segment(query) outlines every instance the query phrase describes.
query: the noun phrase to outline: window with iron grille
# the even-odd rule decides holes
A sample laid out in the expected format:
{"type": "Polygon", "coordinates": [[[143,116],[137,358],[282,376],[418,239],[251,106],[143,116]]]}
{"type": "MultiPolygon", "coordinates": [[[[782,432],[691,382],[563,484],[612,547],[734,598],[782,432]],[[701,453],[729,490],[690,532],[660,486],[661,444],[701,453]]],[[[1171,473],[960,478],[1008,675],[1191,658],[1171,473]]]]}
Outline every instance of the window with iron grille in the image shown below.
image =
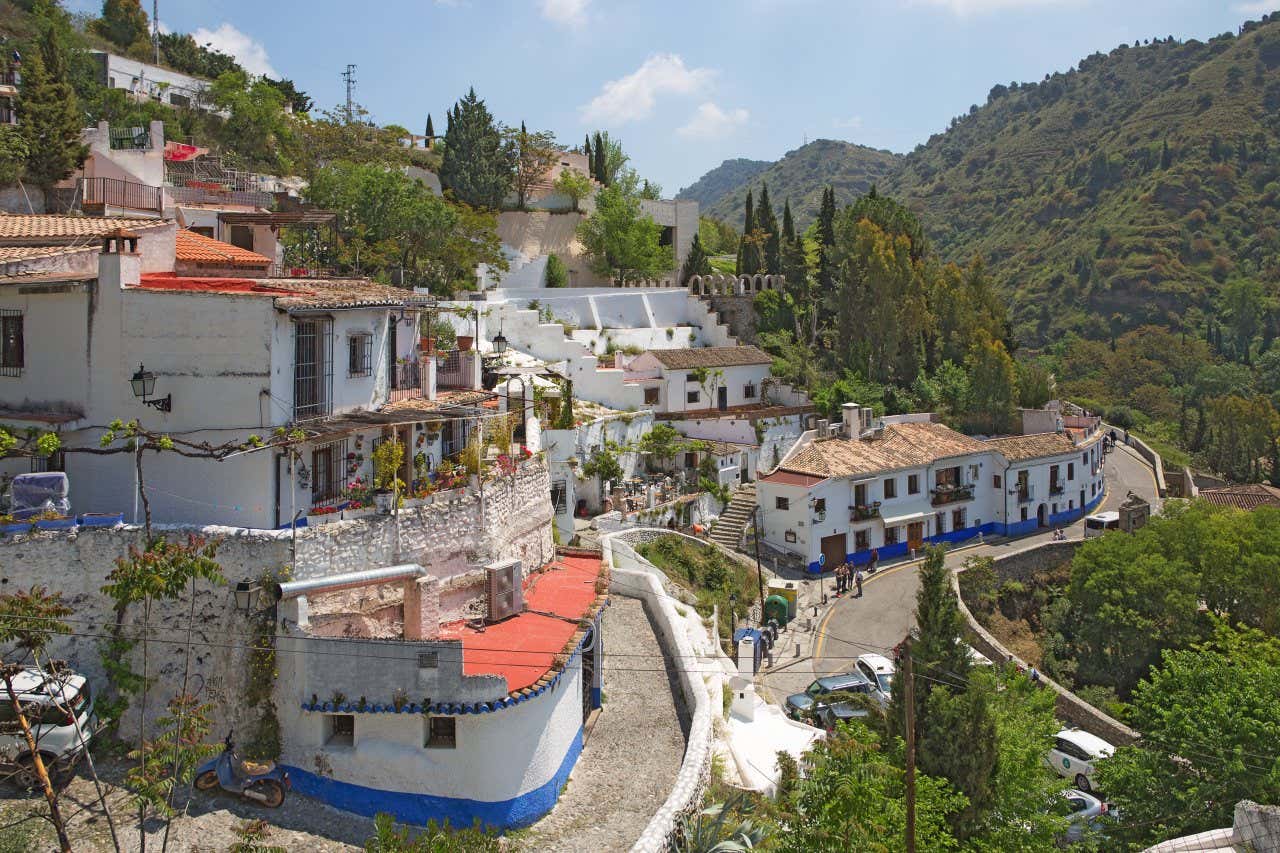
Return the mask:
{"type": "Polygon", "coordinates": [[[555,514],[563,514],[567,509],[567,481],[563,480],[552,481],[551,490],[551,500],[555,514]]]}
{"type": "Polygon", "coordinates": [[[659,402],[659,389],[655,387],[644,389],[644,403],[647,405],[657,405],[659,402]]]}
{"type": "Polygon", "coordinates": [[[296,319],[294,329],[295,355],[294,419],[301,420],[325,416],[332,412],[332,404],[330,390],[332,382],[332,321],[327,318],[296,319]]]}
{"type": "Polygon", "coordinates": [[[372,336],[368,334],[353,334],[348,337],[348,377],[366,377],[371,375],[372,336]]]}
{"type": "Polygon", "coordinates": [[[59,450],[46,457],[38,456],[31,457],[30,464],[30,471],[33,473],[48,472],[65,472],[65,459],[63,450],[59,450]]]}
{"type": "Polygon", "coordinates": [[[342,493],[344,482],[343,474],[346,456],[346,441],[339,441],[317,447],[312,453],[311,479],[312,501],[314,505],[336,500],[342,493]]]}
{"type": "Polygon", "coordinates": [[[25,356],[23,316],[21,312],[13,309],[0,309],[0,375],[11,376],[20,376],[25,363],[25,356]]]}
{"type": "Polygon", "coordinates": [[[757,391],[755,383],[747,383],[744,387],[744,399],[754,399],[757,395],[757,391]]]}
{"type": "Polygon", "coordinates": [[[427,734],[425,746],[429,748],[456,748],[456,719],[452,717],[432,716],[427,719],[427,734]]]}

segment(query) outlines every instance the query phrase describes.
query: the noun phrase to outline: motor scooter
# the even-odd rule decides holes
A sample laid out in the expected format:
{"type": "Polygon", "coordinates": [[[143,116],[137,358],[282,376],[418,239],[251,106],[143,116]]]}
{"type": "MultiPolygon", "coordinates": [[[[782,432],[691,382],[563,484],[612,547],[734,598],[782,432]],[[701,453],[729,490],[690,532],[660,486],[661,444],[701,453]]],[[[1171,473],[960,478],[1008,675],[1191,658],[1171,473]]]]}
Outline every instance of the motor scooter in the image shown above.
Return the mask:
{"type": "Polygon", "coordinates": [[[194,785],[198,790],[207,791],[220,787],[271,808],[279,807],[284,801],[286,790],[292,786],[288,774],[273,762],[254,762],[242,759],[235,754],[232,734],[230,731],[224,741],[223,751],[197,768],[194,785]]]}

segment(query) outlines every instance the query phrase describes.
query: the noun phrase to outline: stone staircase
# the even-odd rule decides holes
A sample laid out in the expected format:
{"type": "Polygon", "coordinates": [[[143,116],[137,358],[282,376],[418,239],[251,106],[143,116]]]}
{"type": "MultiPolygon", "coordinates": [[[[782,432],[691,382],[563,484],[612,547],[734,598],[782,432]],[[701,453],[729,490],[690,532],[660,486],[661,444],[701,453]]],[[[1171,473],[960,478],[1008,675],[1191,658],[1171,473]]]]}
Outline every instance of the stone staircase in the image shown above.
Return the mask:
{"type": "Polygon", "coordinates": [[[756,488],[754,482],[739,487],[734,493],[728,505],[713,526],[709,536],[713,541],[729,549],[737,549],[742,540],[746,527],[751,523],[756,503],[756,488]]]}

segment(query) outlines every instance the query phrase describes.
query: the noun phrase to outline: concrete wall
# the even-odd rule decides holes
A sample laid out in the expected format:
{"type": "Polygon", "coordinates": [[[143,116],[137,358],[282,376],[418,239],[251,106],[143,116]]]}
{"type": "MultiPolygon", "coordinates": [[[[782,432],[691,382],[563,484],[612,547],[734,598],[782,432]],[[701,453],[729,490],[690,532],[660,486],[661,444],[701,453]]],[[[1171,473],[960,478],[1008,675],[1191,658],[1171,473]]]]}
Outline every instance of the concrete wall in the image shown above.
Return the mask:
{"type": "Polygon", "coordinates": [[[24,184],[0,187],[0,212],[20,214],[37,214],[45,212],[45,200],[43,191],[36,187],[24,184]]]}
{"type": "Polygon", "coordinates": [[[192,100],[190,106],[209,107],[205,102],[205,94],[211,85],[210,81],[120,56],[99,51],[92,51],[99,64],[99,82],[110,88],[123,89],[148,98],[157,98],[167,104],[172,104],[174,95],[184,96],[192,100]]]}

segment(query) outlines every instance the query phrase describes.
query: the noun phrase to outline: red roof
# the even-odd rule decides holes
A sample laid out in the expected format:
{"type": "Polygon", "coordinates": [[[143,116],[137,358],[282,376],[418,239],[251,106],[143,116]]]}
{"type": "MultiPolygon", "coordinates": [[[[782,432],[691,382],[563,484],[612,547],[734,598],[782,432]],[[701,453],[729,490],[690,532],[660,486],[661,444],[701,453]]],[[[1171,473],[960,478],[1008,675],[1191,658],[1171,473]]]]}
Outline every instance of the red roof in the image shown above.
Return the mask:
{"type": "Polygon", "coordinates": [[[825,477],[784,470],[778,470],[772,473],[758,478],[762,482],[793,486],[808,487],[824,481],[825,477]]]}
{"type": "Polygon", "coordinates": [[[601,574],[602,560],[598,555],[559,555],[556,560],[524,580],[526,611],[495,624],[488,625],[482,633],[463,621],[442,626],[440,639],[460,639],[463,644],[463,675],[498,675],[506,678],[508,691],[512,692],[532,686],[553,668],[555,655],[571,652],[570,641],[581,629],[579,621],[589,613],[597,598],[596,583],[601,574]]]}
{"type": "Polygon", "coordinates": [[[200,263],[249,268],[260,270],[271,265],[271,259],[263,255],[182,228],[176,232],[175,257],[178,261],[189,263],[200,263]]]}
{"type": "Polygon", "coordinates": [[[267,286],[256,280],[240,278],[196,277],[179,276],[175,273],[149,273],[141,276],[139,287],[143,289],[165,291],[200,292],[226,294],[249,294],[275,297],[290,296],[311,296],[309,292],[288,289],[284,287],[267,286]]]}

